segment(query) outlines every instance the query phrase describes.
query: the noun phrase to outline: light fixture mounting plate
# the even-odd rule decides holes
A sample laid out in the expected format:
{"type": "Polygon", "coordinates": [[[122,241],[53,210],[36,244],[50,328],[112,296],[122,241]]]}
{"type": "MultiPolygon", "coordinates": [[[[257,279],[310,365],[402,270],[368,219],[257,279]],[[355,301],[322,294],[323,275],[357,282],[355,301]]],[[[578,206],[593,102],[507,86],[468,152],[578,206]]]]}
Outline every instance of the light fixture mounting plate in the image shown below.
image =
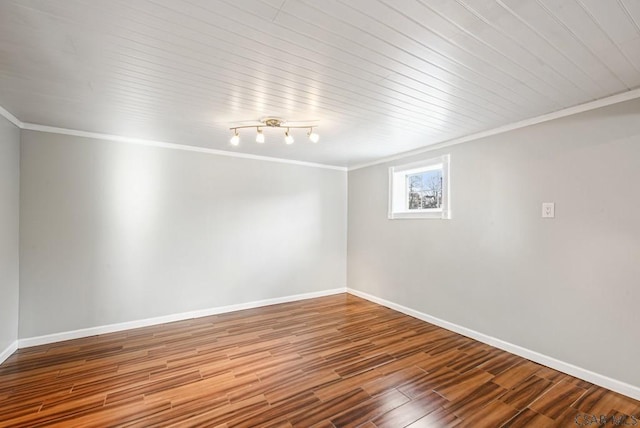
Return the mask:
{"type": "Polygon", "coordinates": [[[285,122],[285,121],[279,118],[271,117],[267,117],[260,120],[265,126],[270,127],[281,127],[285,122]]]}

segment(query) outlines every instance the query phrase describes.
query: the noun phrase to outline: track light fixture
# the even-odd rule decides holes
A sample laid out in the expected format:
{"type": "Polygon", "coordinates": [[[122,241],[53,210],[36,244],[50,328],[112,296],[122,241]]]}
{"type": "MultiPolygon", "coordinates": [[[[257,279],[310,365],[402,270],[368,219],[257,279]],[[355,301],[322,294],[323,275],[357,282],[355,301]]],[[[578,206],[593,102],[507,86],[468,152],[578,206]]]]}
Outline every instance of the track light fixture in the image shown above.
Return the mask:
{"type": "Polygon", "coordinates": [[[258,127],[257,126],[256,141],[258,143],[264,143],[265,141],[265,137],[262,130],[258,127]]]}
{"type": "Polygon", "coordinates": [[[287,130],[285,133],[285,143],[289,145],[289,144],[293,144],[294,140],[294,138],[290,135],[289,130],[289,128],[287,128],[287,130]]]}
{"type": "Polygon", "coordinates": [[[319,141],[319,135],[313,131],[313,127],[309,128],[309,132],[307,134],[308,137],[311,142],[316,143],[319,141]]]}
{"type": "Polygon", "coordinates": [[[234,134],[231,139],[230,142],[230,144],[234,146],[238,146],[239,144],[240,139],[239,138],[239,134],[236,129],[235,131],[234,129],[234,134]]]}
{"type": "Polygon", "coordinates": [[[307,136],[311,142],[316,143],[319,141],[319,135],[315,132],[313,126],[284,126],[285,122],[284,120],[277,118],[270,117],[260,120],[261,125],[249,125],[230,128],[231,131],[233,131],[233,135],[230,141],[231,145],[235,146],[239,146],[240,139],[238,130],[248,128],[256,128],[256,137],[255,139],[257,143],[265,143],[265,136],[261,127],[280,128],[286,128],[284,136],[284,140],[287,145],[290,145],[294,143],[294,139],[290,132],[290,129],[308,129],[307,136]]]}

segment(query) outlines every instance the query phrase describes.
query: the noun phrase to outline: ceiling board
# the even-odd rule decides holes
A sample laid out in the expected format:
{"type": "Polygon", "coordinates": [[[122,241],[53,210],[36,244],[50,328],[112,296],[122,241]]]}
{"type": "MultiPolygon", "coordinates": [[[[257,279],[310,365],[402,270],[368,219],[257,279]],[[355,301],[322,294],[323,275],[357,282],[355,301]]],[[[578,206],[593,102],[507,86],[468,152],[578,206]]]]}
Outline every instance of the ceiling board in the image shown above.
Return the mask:
{"type": "Polygon", "coordinates": [[[640,7],[635,0],[400,0],[269,0],[5,0],[0,3],[0,105],[23,122],[90,132],[120,135],[214,149],[349,167],[503,126],[640,87],[640,7]],[[317,120],[320,144],[306,142],[305,130],[295,130],[296,143],[287,147],[274,129],[267,136],[267,144],[256,145],[251,130],[242,130],[240,147],[229,146],[230,126],[274,115],[292,121],[317,120]]]}

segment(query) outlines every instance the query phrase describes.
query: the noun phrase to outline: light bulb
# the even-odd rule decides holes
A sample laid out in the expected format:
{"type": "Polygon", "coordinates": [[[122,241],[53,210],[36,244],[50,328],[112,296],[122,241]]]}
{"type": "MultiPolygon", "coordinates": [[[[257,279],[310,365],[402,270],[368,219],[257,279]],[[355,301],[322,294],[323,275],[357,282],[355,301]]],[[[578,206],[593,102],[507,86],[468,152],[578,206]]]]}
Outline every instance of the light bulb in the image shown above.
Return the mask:
{"type": "Polygon", "coordinates": [[[294,143],[294,138],[289,134],[289,130],[288,129],[286,133],[285,131],[285,143],[289,145],[294,143]]]}
{"type": "Polygon", "coordinates": [[[319,136],[317,133],[313,132],[313,128],[312,130],[311,128],[308,134],[308,137],[311,142],[316,143],[319,141],[319,136]]]}
{"type": "Polygon", "coordinates": [[[233,136],[230,140],[230,144],[234,146],[238,146],[240,141],[239,135],[237,131],[235,131],[233,136]]]}
{"type": "Polygon", "coordinates": [[[264,143],[265,141],[265,137],[262,130],[258,128],[257,131],[256,138],[256,142],[259,143],[264,143]]]}

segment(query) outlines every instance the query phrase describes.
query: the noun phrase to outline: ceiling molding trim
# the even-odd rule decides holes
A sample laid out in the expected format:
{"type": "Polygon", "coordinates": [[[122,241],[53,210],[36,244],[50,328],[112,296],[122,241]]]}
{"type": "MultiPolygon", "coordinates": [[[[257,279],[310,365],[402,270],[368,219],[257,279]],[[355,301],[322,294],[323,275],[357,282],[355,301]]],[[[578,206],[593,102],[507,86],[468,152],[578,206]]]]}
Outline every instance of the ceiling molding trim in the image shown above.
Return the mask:
{"type": "Polygon", "coordinates": [[[251,154],[234,152],[187,145],[137,138],[83,131],[49,126],[30,123],[21,123],[20,128],[27,130],[82,137],[102,140],[115,141],[133,144],[195,152],[224,156],[289,164],[342,171],[347,171],[346,167],[310,162],[271,157],[251,154]]]}
{"type": "Polygon", "coordinates": [[[0,106],[0,115],[1,115],[8,120],[17,127],[22,129],[24,125],[24,123],[22,122],[7,110],[4,107],[0,106]]]}
{"type": "Polygon", "coordinates": [[[451,146],[468,142],[557,119],[615,104],[640,98],[640,87],[632,90],[567,108],[554,112],[465,136],[394,155],[378,159],[374,161],[347,167],[249,154],[158,141],[107,134],[83,131],[22,122],[0,105],[0,114],[16,126],[22,129],[113,141],[172,149],[197,152],[224,156],[283,163],[311,167],[343,171],[352,171],[409,157],[451,146]]]}
{"type": "Polygon", "coordinates": [[[382,158],[371,162],[355,165],[348,168],[348,171],[352,171],[424,153],[451,146],[468,142],[522,128],[561,118],[607,106],[635,99],[640,97],[640,88],[631,90],[614,95],[567,108],[532,118],[516,122],[499,127],[450,140],[394,155],[382,158]]]}

